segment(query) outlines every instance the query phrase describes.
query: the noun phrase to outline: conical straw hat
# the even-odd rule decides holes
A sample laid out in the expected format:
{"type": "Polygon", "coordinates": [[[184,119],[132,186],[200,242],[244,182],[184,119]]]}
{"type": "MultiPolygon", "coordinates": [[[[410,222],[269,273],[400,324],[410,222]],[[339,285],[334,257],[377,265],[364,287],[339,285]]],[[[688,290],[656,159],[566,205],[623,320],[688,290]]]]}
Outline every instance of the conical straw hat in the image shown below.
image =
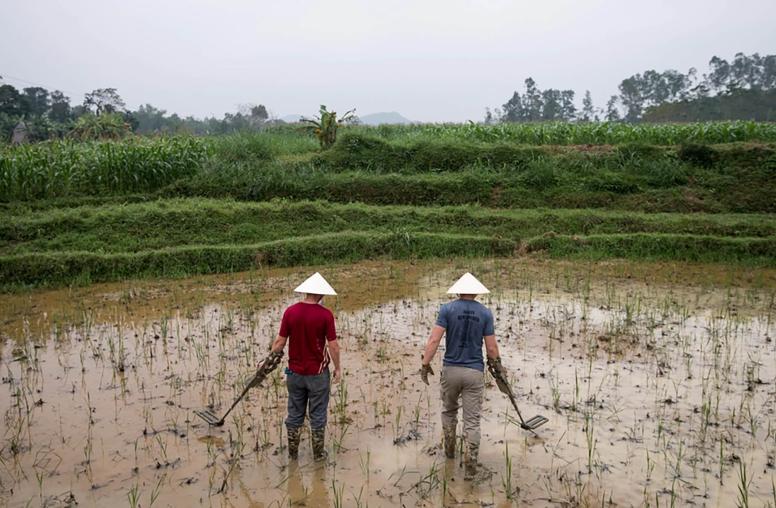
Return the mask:
{"type": "Polygon", "coordinates": [[[472,294],[474,295],[491,293],[479,280],[477,280],[471,273],[467,272],[452,286],[451,286],[447,292],[449,294],[472,294]]]}
{"type": "Polygon", "coordinates": [[[333,288],[329,284],[320,273],[316,272],[296,288],[293,292],[320,295],[335,295],[337,294],[333,288]]]}

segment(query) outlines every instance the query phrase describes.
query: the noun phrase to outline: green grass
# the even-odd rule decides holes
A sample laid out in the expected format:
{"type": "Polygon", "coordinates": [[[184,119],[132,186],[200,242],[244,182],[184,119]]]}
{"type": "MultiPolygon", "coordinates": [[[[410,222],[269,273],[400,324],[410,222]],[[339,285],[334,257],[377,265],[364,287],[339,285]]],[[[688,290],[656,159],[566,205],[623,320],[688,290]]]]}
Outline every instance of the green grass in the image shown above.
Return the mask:
{"type": "Polygon", "coordinates": [[[484,125],[471,123],[465,124],[385,125],[374,127],[363,126],[349,127],[346,131],[378,137],[392,141],[408,142],[425,141],[454,141],[505,142],[532,145],[616,145],[630,143],[643,143],[661,145],[677,145],[687,143],[715,144],[747,141],[776,142],[776,124],[772,123],[744,121],[726,122],[680,123],[650,123],[634,124],[605,122],[597,123],[568,123],[562,122],[484,125]]]}
{"type": "MultiPolygon", "coordinates": [[[[347,127],[333,149],[320,153],[313,139],[295,128],[272,129],[259,133],[207,138],[178,137],[83,143],[55,141],[28,146],[0,148],[0,202],[141,195],[231,197],[258,201],[278,197],[357,201],[380,204],[411,204],[476,203],[497,207],[597,207],[657,211],[776,211],[776,192],[770,183],[776,164],[776,145],[766,143],[690,144],[663,146],[648,132],[704,132],[731,131],[729,136],[715,136],[713,140],[768,139],[769,126],[758,124],[702,124],[685,126],[553,125],[475,126],[347,127]],[[526,145],[527,140],[498,136],[493,140],[461,134],[471,131],[529,132],[553,129],[559,133],[605,129],[613,131],[644,132],[643,140],[635,137],[615,146],[526,145]]],[[[703,138],[673,135],[672,140],[703,138]]]]}
{"type": "Polygon", "coordinates": [[[392,233],[386,234],[344,231],[297,238],[243,245],[195,245],[137,252],[97,253],[90,251],[71,251],[0,256],[0,290],[69,284],[74,282],[82,284],[138,277],[177,277],[189,275],[249,270],[266,266],[290,266],[331,262],[345,262],[374,258],[497,256],[510,256],[515,248],[515,242],[479,236],[420,233],[392,233]]]}
{"type": "Polygon", "coordinates": [[[592,259],[619,258],[634,258],[644,260],[675,260],[697,262],[738,263],[766,266],[776,266],[776,237],[760,238],[736,238],[695,235],[637,233],[639,234],[610,234],[583,236],[557,235],[547,235],[531,239],[524,245],[529,252],[545,252],[554,257],[566,257],[592,259]]]}
{"type": "Polygon", "coordinates": [[[0,275],[6,287],[114,280],[128,277],[171,276],[251,269],[262,265],[300,265],[388,257],[512,256],[519,252],[547,254],[551,256],[598,258],[613,257],[739,263],[776,267],[776,222],[773,215],[751,214],[654,214],[593,210],[562,210],[540,209],[502,210],[478,207],[381,206],[302,201],[243,202],[212,199],[172,199],[152,202],[21,211],[0,224],[0,275]]]}
{"type": "Polygon", "coordinates": [[[81,207],[34,212],[10,217],[0,225],[0,254],[14,254],[49,251],[133,252],[187,245],[247,244],[346,230],[387,233],[402,232],[428,232],[450,234],[473,234],[517,241],[547,233],[588,235],[626,233],[662,233],[734,237],[776,237],[776,221],[772,215],[722,214],[656,214],[587,210],[555,210],[539,209],[497,210],[475,207],[437,207],[342,205],[320,202],[287,202],[252,203],[207,199],[174,199],[132,204],[81,207]]]}
{"type": "Polygon", "coordinates": [[[200,170],[207,155],[207,146],[202,140],[186,137],[151,139],[133,138],[121,141],[91,142],[78,142],[59,140],[30,145],[0,148],[0,201],[37,199],[61,196],[115,194],[151,191],[179,179],[189,177],[200,170]]]}
{"type": "Polygon", "coordinates": [[[598,259],[607,257],[776,265],[776,125],[728,121],[724,123],[666,125],[586,124],[366,126],[345,127],[334,147],[322,153],[313,137],[293,126],[219,137],[131,138],[115,142],[56,141],[21,147],[0,147],[0,286],[7,288],[109,280],[141,276],[168,276],[250,269],[257,266],[306,264],[380,257],[512,256],[516,253],[598,259]]]}

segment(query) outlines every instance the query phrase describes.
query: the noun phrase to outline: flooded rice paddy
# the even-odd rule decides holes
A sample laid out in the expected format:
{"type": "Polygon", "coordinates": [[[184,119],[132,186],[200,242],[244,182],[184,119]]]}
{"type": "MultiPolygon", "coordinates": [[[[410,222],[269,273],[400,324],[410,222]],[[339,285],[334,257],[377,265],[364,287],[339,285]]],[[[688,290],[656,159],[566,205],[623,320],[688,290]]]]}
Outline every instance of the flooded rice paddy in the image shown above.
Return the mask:
{"type": "Polygon", "coordinates": [[[266,353],[284,308],[295,300],[291,290],[310,270],[273,270],[181,280],[136,282],[0,296],[2,442],[0,446],[0,504],[15,506],[379,506],[732,506],[745,500],[752,506],[776,506],[776,324],[776,271],[694,265],[611,263],[593,265],[533,260],[459,261],[440,263],[375,262],[321,269],[341,295],[324,303],[335,311],[343,352],[344,382],[332,388],[327,439],[328,463],[313,463],[308,434],[303,436],[299,464],[289,464],[285,452],[285,392],[282,368],[244,400],[221,428],[208,428],[191,410],[211,405],[218,414],[227,408],[266,353]],[[460,460],[446,461],[440,449],[438,365],[430,388],[417,377],[420,353],[447,287],[465,270],[472,270],[494,293],[481,300],[495,312],[497,337],[524,416],[543,414],[551,420],[533,436],[516,426],[514,412],[492,382],[487,384],[480,460],[488,474],[478,482],[464,482],[460,460]]]}

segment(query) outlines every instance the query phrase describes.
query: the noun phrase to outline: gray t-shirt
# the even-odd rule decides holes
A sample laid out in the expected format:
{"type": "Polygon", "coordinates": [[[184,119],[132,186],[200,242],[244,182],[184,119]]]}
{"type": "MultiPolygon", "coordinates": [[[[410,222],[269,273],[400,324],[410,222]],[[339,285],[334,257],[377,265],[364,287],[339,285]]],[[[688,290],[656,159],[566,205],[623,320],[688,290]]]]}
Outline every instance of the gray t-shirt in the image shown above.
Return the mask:
{"type": "Polygon", "coordinates": [[[477,301],[460,299],[441,305],[436,324],[446,329],[446,348],[443,362],[443,366],[459,366],[484,371],[484,364],[482,350],[484,336],[494,335],[494,323],[491,311],[477,301]]]}

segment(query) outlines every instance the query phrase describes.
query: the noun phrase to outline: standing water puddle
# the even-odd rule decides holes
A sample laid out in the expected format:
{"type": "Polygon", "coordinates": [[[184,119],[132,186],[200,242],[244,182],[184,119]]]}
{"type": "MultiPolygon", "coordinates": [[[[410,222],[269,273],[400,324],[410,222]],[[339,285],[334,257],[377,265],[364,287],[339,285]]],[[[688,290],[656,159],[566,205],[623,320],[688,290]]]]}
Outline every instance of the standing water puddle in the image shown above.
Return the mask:
{"type": "Polygon", "coordinates": [[[289,464],[285,454],[285,392],[282,368],[238,406],[222,428],[209,428],[191,412],[211,404],[219,415],[228,406],[265,355],[284,309],[294,298],[290,290],[311,270],[273,270],[181,280],[109,284],[75,289],[0,296],[2,448],[0,452],[0,501],[9,505],[252,506],[508,506],[519,501],[538,506],[734,505],[744,489],[753,505],[775,504],[776,418],[775,271],[675,265],[617,263],[583,266],[567,262],[462,260],[445,263],[372,262],[322,270],[341,296],[324,302],[334,310],[343,347],[344,383],[332,388],[327,439],[328,464],[312,463],[308,435],[303,436],[299,464],[289,464]],[[524,417],[542,414],[551,419],[535,436],[518,429],[512,409],[491,381],[486,388],[480,461],[488,473],[476,483],[464,481],[460,460],[445,461],[440,449],[438,374],[427,388],[417,376],[420,352],[448,286],[465,270],[471,270],[494,291],[482,301],[494,311],[497,335],[524,417]]]}

